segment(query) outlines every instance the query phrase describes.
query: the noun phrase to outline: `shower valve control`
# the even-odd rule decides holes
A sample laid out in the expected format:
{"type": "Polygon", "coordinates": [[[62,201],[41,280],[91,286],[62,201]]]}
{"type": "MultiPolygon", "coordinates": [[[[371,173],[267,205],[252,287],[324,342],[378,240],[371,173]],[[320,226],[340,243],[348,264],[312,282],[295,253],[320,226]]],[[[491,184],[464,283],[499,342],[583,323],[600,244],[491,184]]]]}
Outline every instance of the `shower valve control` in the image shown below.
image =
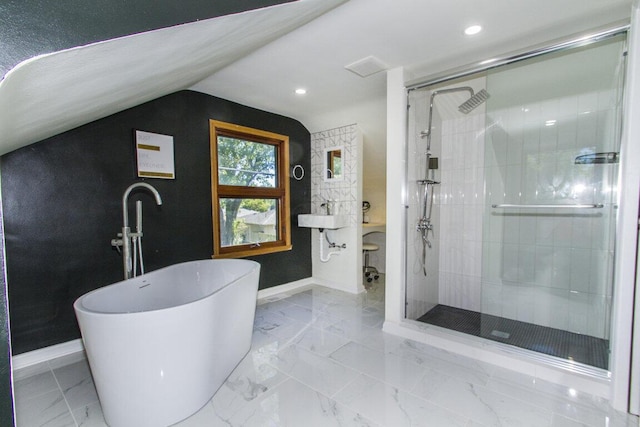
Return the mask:
{"type": "Polygon", "coordinates": [[[419,231],[423,230],[427,230],[428,231],[433,230],[433,224],[428,221],[421,220],[417,225],[416,228],[419,231]]]}

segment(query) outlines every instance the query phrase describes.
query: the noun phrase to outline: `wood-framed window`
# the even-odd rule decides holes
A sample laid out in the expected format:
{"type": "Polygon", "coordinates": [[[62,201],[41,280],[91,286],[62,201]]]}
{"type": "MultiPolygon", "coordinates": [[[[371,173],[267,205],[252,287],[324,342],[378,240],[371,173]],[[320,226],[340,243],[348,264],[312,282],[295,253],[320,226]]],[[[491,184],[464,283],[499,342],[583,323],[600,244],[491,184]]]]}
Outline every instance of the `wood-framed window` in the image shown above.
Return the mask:
{"type": "Polygon", "coordinates": [[[210,133],[214,258],[233,258],[291,250],[290,223],[289,168],[289,140],[288,136],[214,120],[210,120],[210,133]]]}

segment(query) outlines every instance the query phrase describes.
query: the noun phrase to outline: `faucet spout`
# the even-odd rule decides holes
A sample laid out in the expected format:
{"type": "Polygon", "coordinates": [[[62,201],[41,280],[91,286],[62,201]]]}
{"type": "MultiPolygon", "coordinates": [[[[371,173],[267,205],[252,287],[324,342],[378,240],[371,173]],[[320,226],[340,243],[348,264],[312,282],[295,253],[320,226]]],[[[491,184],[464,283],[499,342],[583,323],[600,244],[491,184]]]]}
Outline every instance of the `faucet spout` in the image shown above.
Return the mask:
{"type": "Polygon", "coordinates": [[[130,186],[125,190],[122,201],[123,211],[123,227],[129,227],[128,215],[127,202],[129,196],[132,191],[137,188],[146,188],[154,195],[157,205],[162,205],[162,199],[158,191],[154,187],[147,183],[139,182],[140,183],[135,183],[130,186]]]}
{"type": "Polygon", "coordinates": [[[325,214],[328,215],[332,215],[332,207],[333,201],[331,200],[327,200],[327,201],[321,204],[320,207],[325,209],[325,214]]]}

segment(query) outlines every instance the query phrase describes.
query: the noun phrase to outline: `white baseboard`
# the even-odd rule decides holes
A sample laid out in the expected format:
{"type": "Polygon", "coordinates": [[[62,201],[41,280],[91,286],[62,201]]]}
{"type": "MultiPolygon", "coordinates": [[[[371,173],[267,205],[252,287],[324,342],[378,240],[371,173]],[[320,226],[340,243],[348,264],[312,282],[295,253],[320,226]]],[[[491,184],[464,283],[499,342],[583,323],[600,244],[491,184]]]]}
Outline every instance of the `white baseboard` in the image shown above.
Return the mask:
{"type": "Polygon", "coordinates": [[[71,341],[35,350],[17,355],[11,357],[12,369],[14,371],[62,357],[67,356],[84,351],[84,347],[81,339],[76,339],[71,341]]]}
{"type": "Polygon", "coordinates": [[[344,283],[337,282],[330,280],[319,278],[314,278],[313,283],[322,286],[336,290],[353,294],[358,294],[365,291],[364,286],[359,285],[357,291],[354,291],[354,289],[345,288],[344,283]]]}
{"type": "Polygon", "coordinates": [[[258,291],[258,300],[271,297],[280,294],[289,292],[294,291],[303,287],[317,283],[312,277],[303,279],[264,289],[258,291]]]}

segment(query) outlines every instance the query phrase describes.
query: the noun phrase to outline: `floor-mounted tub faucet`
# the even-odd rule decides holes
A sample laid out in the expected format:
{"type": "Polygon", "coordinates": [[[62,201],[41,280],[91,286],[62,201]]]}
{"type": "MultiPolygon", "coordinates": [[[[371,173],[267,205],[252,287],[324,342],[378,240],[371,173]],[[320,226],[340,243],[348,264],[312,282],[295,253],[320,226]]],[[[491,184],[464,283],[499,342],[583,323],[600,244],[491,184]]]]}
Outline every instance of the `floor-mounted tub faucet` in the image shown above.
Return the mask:
{"type": "Polygon", "coordinates": [[[117,248],[122,247],[122,251],[124,278],[128,279],[136,275],[136,256],[139,255],[141,269],[141,273],[144,273],[141,239],[143,234],[142,231],[142,201],[136,201],[136,232],[132,233],[129,225],[128,212],[128,198],[133,189],[140,188],[146,188],[154,195],[157,205],[162,205],[162,200],[160,195],[156,189],[149,184],[142,182],[132,184],[126,189],[123,195],[122,201],[123,223],[122,232],[118,234],[119,239],[112,239],[111,244],[117,248]]]}

